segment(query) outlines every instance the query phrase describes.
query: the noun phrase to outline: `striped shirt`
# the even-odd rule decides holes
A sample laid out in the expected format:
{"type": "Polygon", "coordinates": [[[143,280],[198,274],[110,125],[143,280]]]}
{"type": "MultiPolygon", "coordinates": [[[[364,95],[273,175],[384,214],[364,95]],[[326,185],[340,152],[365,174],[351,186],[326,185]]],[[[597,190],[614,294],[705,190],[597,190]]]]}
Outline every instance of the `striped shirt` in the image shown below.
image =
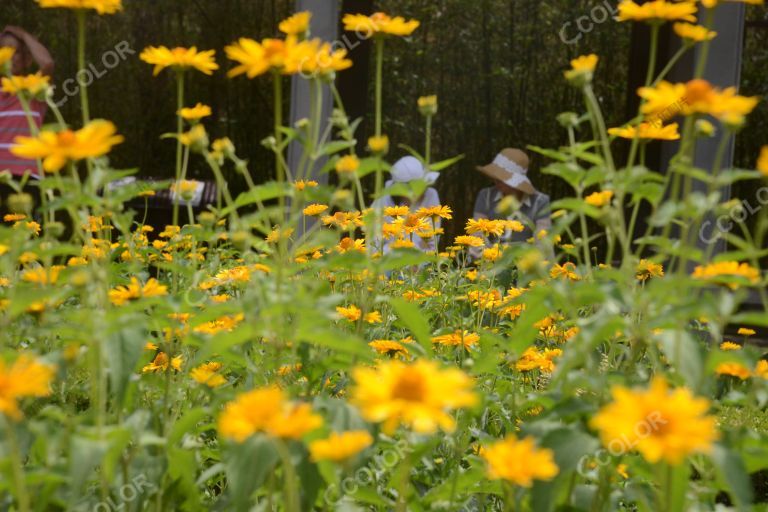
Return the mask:
{"type": "MultiPolygon", "coordinates": [[[[38,167],[36,161],[21,159],[11,153],[10,149],[16,136],[30,136],[30,126],[22,105],[16,96],[0,91],[0,171],[10,170],[13,175],[21,177],[27,169],[34,175],[38,175],[38,167]]],[[[31,115],[38,128],[42,126],[47,107],[46,103],[33,100],[30,105],[31,115]]]]}

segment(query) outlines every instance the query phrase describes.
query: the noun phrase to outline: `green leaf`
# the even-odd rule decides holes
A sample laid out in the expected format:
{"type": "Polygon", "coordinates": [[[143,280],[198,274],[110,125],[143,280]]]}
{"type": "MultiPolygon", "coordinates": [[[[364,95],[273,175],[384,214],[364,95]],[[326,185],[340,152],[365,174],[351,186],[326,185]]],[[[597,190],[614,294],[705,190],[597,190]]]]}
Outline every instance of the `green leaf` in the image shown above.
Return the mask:
{"type": "Polygon", "coordinates": [[[596,219],[602,217],[602,210],[583,201],[577,198],[566,198],[553,202],[551,206],[551,210],[563,209],[585,214],[589,217],[596,219]]]}
{"type": "Polygon", "coordinates": [[[429,321],[425,316],[426,312],[418,307],[400,298],[394,297],[390,297],[389,302],[398,317],[400,322],[407,328],[408,328],[415,338],[428,354],[432,353],[431,330],[429,321]]]}
{"type": "Polygon", "coordinates": [[[252,494],[265,483],[266,478],[273,470],[280,458],[278,451],[271,440],[267,436],[258,435],[250,438],[243,443],[233,446],[228,450],[225,459],[227,480],[229,488],[229,493],[234,503],[235,510],[242,511],[249,510],[252,494]]]}
{"type": "Polygon", "coordinates": [[[109,377],[111,390],[120,406],[123,402],[132,376],[144,350],[145,337],[139,321],[132,326],[127,326],[108,335],[106,342],[107,350],[110,355],[109,360],[109,377]]]}
{"type": "Polygon", "coordinates": [[[698,389],[702,380],[704,363],[702,355],[698,345],[688,331],[680,330],[664,330],[659,335],[661,349],[667,359],[676,370],[684,379],[687,385],[693,389],[698,389]]]}
{"type": "Polygon", "coordinates": [[[439,172],[445,169],[454,165],[466,157],[462,154],[439,162],[429,164],[428,171],[439,172]]]}
{"type": "Polygon", "coordinates": [[[753,492],[751,479],[747,473],[743,460],[733,451],[721,445],[715,445],[712,454],[712,460],[718,471],[719,477],[726,483],[731,496],[734,500],[738,510],[749,510],[753,500],[753,492]]]}

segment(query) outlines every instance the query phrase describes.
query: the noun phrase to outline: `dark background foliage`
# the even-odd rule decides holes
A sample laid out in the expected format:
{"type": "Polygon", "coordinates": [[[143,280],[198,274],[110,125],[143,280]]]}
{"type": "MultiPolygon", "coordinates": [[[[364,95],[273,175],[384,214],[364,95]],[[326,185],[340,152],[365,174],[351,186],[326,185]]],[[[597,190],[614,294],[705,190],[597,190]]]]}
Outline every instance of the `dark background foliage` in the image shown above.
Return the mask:
{"type": "MultiPolygon", "coordinates": [[[[397,147],[398,143],[423,148],[423,122],[416,109],[416,98],[429,94],[438,94],[441,109],[435,122],[434,159],[440,159],[463,153],[467,158],[446,172],[437,185],[444,203],[454,206],[459,220],[470,215],[476,191],[489,184],[473,170],[476,165],[489,162],[502,147],[534,145],[554,148],[564,142],[563,134],[554,117],[565,110],[582,111],[580,95],[561,78],[570,58],[593,51],[602,57],[595,84],[610,126],[619,125],[629,118],[628,106],[632,94],[626,86],[631,66],[645,66],[629,60],[631,26],[610,20],[597,25],[576,44],[564,44],[559,35],[564,23],[585,15],[603,3],[592,0],[380,0],[377,8],[423,21],[411,41],[393,40],[386,51],[385,128],[393,143],[392,159],[406,153],[397,147]]],[[[229,65],[222,54],[224,46],[242,36],[261,38],[277,35],[277,22],[292,12],[293,2],[285,0],[125,0],[125,11],[113,16],[89,16],[88,61],[103,72],[102,56],[124,40],[135,54],[97,80],[90,89],[92,116],[112,119],[128,140],[112,154],[117,167],[139,167],[143,176],[169,177],[173,172],[174,143],[159,136],[174,129],[175,90],[170,72],[153,79],[150,67],[137,59],[141,50],[148,45],[189,46],[217,50],[217,59],[225,70],[229,65]]],[[[214,116],[207,125],[213,137],[229,136],[247,159],[257,183],[271,178],[271,156],[259,143],[272,129],[270,80],[227,79],[222,69],[211,78],[194,72],[187,88],[187,105],[200,101],[213,106],[214,116]]],[[[57,62],[55,81],[58,86],[76,73],[76,34],[73,14],[64,10],[43,10],[32,0],[3,0],[0,24],[20,24],[39,37],[51,50],[57,62]]],[[[743,93],[768,96],[768,10],[750,6],[743,72],[743,93]]],[[[763,102],[738,142],[737,165],[752,167],[760,146],[768,141],[768,109],[763,102]]],[[[561,181],[539,174],[542,158],[534,158],[532,172],[536,185],[556,198],[568,193],[561,181]]],[[[67,119],[78,119],[78,98],[70,98],[62,108],[67,119]]],[[[201,178],[209,177],[200,162],[192,160],[191,176],[201,178]]],[[[229,174],[234,190],[242,186],[237,177],[229,174]]],[[[749,194],[742,186],[737,193],[749,194]]]]}

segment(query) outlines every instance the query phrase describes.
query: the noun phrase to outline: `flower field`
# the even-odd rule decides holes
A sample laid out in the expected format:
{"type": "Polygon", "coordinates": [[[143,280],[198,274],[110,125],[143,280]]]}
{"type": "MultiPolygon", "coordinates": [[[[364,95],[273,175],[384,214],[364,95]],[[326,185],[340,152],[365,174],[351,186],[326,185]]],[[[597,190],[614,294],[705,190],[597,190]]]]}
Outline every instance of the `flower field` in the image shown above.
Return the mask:
{"type": "MultiPolygon", "coordinates": [[[[698,237],[711,214],[735,207],[722,190],[739,181],[759,189],[768,183],[768,145],[756,159],[755,169],[697,168],[692,161],[697,142],[715,137],[722,151],[760,101],[703,80],[701,63],[687,83],[668,83],[669,66],[655,62],[660,30],[668,22],[684,43],[676,59],[717,37],[709,25],[720,0],[623,2],[619,6],[619,21],[649,24],[653,48],[637,116],[618,128],[606,126],[592,83],[601,78],[599,56],[587,55],[563,64],[564,78],[584,96],[583,112],[562,114],[557,120],[571,143],[555,149],[529,148],[548,164],[543,170],[570,185],[573,196],[552,203],[552,229],[515,246],[499,244],[503,232],[523,230],[512,201],[502,203],[509,220],[455,219],[450,204],[418,209],[374,207],[372,200],[385,194],[419,197],[428,184],[384,186],[398,141],[390,141],[383,123],[382,88],[396,86],[382,65],[388,42],[416,32],[420,22],[399,16],[346,14],[343,28],[373,41],[376,77],[372,133],[365,152],[358,152],[357,121],[348,118],[335,85],[336,75],[353,65],[346,51],[310,37],[308,12],[282,21],[280,39],[232,41],[222,56],[206,49],[151,46],[140,53],[148,74],[172,74],[177,88],[177,122],[164,137],[177,148],[174,181],[109,186],[136,172],[111,168],[108,153],[124,140],[106,112],[90,113],[87,87],[80,88],[81,119],[63,119],[50,97],[49,79],[41,74],[11,76],[12,50],[0,48],[1,87],[26,106],[47,99],[55,122],[15,140],[12,153],[38,162],[42,180],[6,179],[13,188],[0,236],[0,511],[262,510],[631,511],[765,510],[768,499],[768,356],[754,339],[768,324],[768,277],[760,264],[767,254],[768,210],[758,211],[754,230],[736,216],[721,248],[698,237]],[[185,84],[213,73],[227,73],[232,79],[274,82],[275,132],[253,135],[275,154],[274,181],[256,184],[230,139],[209,139],[211,108],[186,95],[185,84]],[[282,89],[289,75],[307,81],[313,98],[310,117],[290,127],[284,120],[282,89]],[[215,204],[201,213],[189,204],[199,184],[186,176],[192,160],[204,161],[219,189],[215,204]],[[173,225],[149,226],[139,205],[169,187],[173,192],[173,225]],[[645,166],[647,144],[657,140],[679,140],[679,151],[665,174],[645,166]],[[235,196],[223,177],[232,168],[248,182],[248,190],[235,196]],[[334,110],[326,130],[320,100],[325,87],[334,93],[334,110]],[[463,235],[446,240],[443,225],[454,222],[466,227],[463,235]],[[303,149],[297,166],[286,162],[290,143],[303,149]],[[317,183],[327,173],[335,185],[317,183]]],[[[80,65],[87,53],[86,17],[111,15],[122,9],[122,0],[36,0],[38,7],[77,19],[80,65]]],[[[425,123],[425,138],[413,152],[430,171],[447,171],[458,159],[433,160],[429,132],[439,113],[437,97],[412,98],[425,123]]]]}

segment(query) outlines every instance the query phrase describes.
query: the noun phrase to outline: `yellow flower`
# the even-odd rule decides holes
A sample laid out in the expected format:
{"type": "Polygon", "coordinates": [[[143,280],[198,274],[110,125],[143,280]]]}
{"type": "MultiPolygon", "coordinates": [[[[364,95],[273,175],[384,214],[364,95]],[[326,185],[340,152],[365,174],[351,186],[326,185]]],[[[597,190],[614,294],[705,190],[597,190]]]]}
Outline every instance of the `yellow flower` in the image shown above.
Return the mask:
{"type": "Polygon", "coordinates": [[[555,264],[550,270],[550,277],[554,279],[559,278],[567,279],[573,281],[577,281],[581,279],[579,275],[576,272],[576,267],[574,263],[570,262],[567,262],[561,265],[555,264]]]}
{"type": "Polygon", "coordinates": [[[453,333],[434,337],[432,337],[432,343],[447,346],[462,346],[467,349],[469,349],[477,344],[481,338],[477,333],[472,333],[468,331],[457,330],[453,333]]]}
{"type": "Polygon", "coordinates": [[[485,243],[483,239],[479,237],[475,236],[456,236],[454,243],[459,246],[476,247],[481,247],[485,245],[485,243]]]}
{"type": "Polygon", "coordinates": [[[570,81],[578,79],[582,79],[590,82],[599,61],[599,57],[594,54],[580,56],[581,57],[571,60],[571,69],[564,72],[565,78],[570,81]]]}
{"type": "Polygon", "coordinates": [[[403,36],[409,36],[419,27],[420,22],[412,19],[407,21],[401,16],[393,17],[381,12],[377,12],[369,16],[358,14],[347,14],[343,17],[343,21],[345,30],[355,32],[361,37],[366,39],[371,37],[388,35],[403,36]]]}
{"type": "Polygon", "coordinates": [[[423,207],[419,209],[416,213],[416,215],[425,218],[430,218],[435,221],[439,218],[450,220],[453,218],[452,213],[453,213],[451,207],[438,205],[437,206],[427,207],[423,207]]]}
{"type": "Polygon", "coordinates": [[[529,347],[524,352],[520,358],[515,364],[515,369],[519,371],[529,371],[537,369],[544,373],[551,373],[555,371],[556,367],[554,363],[554,358],[562,356],[562,350],[558,349],[546,349],[540,352],[534,347],[529,347]]]}
{"type": "Polygon", "coordinates": [[[226,315],[218,318],[210,322],[205,323],[194,328],[194,332],[203,334],[214,335],[221,332],[232,332],[244,319],[244,313],[239,313],[234,315],[226,315]]]}
{"type": "Polygon", "coordinates": [[[353,239],[349,237],[345,237],[335,247],[338,252],[344,254],[348,252],[353,252],[366,253],[365,239],[353,239]]]}
{"type": "Polygon", "coordinates": [[[40,7],[45,8],[58,8],[81,9],[91,9],[95,10],[100,14],[113,14],[122,9],[122,0],[36,0],[40,7]]]}
{"type": "Polygon", "coordinates": [[[289,239],[294,232],[294,228],[288,228],[282,229],[277,225],[265,238],[268,243],[277,243],[281,239],[289,239]]]}
{"type": "Polygon", "coordinates": [[[306,181],[304,180],[297,180],[293,185],[297,191],[302,191],[308,188],[313,188],[318,187],[318,182],[311,180],[306,181]]]}
{"type": "Polygon", "coordinates": [[[742,327],[738,329],[737,334],[745,336],[752,336],[756,334],[756,331],[752,329],[742,327]]]}
{"type": "Polygon", "coordinates": [[[620,386],[612,388],[613,402],[603,407],[591,421],[592,427],[598,430],[603,443],[613,454],[624,453],[634,450],[639,451],[646,460],[652,463],[662,460],[674,465],[679,465],[692,453],[708,453],[719,436],[715,418],[706,414],[710,404],[706,399],[694,397],[688,388],[669,389],[664,377],[655,377],[648,390],[633,390],[620,386]]]}
{"type": "Polygon", "coordinates": [[[491,235],[500,236],[503,234],[506,229],[506,225],[504,220],[495,220],[482,218],[480,219],[469,219],[465,227],[465,232],[468,234],[482,233],[487,236],[491,235]]]}
{"type": "Polygon", "coordinates": [[[768,177],[768,146],[763,146],[759,157],[757,163],[757,170],[761,172],[764,176],[768,177]]]}
{"type": "Polygon", "coordinates": [[[483,260],[491,262],[495,262],[502,258],[503,252],[503,247],[499,244],[495,244],[493,247],[483,250],[482,256],[483,260]]]}
{"type": "Polygon", "coordinates": [[[614,195],[613,191],[607,190],[605,191],[595,192],[584,198],[585,202],[590,205],[597,207],[602,207],[610,204],[612,199],[614,195]]]}
{"type": "Polygon", "coordinates": [[[43,267],[38,267],[32,270],[25,271],[21,277],[23,281],[45,285],[48,284],[54,284],[57,282],[60,271],[66,267],[59,265],[52,265],[49,270],[43,267]]]}
{"type": "Polygon", "coordinates": [[[719,345],[719,348],[724,351],[735,351],[742,350],[742,346],[736,343],[734,343],[729,341],[725,341],[719,345]]]}
{"type": "Polygon", "coordinates": [[[358,170],[360,163],[358,158],[354,155],[345,155],[338,160],[335,166],[335,170],[340,174],[350,174],[354,173],[358,170]]]}
{"type": "Polygon", "coordinates": [[[13,56],[15,52],[15,48],[2,46],[4,47],[0,47],[0,70],[7,63],[11,61],[13,56]]]}
{"type": "Polygon", "coordinates": [[[168,355],[164,352],[159,352],[155,357],[152,362],[146,365],[142,369],[142,373],[151,373],[164,372],[171,368],[177,371],[180,371],[183,363],[183,357],[180,355],[175,356],[169,362],[168,355]]]}
{"type": "Polygon", "coordinates": [[[196,382],[206,385],[211,388],[219,387],[227,382],[226,378],[217,372],[222,369],[222,364],[218,362],[210,362],[201,365],[191,370],[190,375],[196,382]]]}
{"type": "Polygon", "coordinates": [[[351,60],[347,58],[347,50],[342,48],[335,49],[330,43],[325,43],[318,39],[302,42],[287,56],[285,73],[299,73],[306,77],[306,75],[327,77],[336,72],[350,68],[353,64],[351,60]]]}
{"type": "Polygon", "coordinates": [[[660,23],[665,21],[680,20],[691,22],[695,22],[697,9],[696,3],[692,1],[673,2],[664,0],[652,0],[639,5],[633,1],[629,0],[623,0],[619,5],[619,14],[617,18],[620,21],[646,21],[652,23],[660,23]]]}
{"type": "Polygon", "coordinates": [[[140,55],[140,59],[145,62],[154,66],[153,76],[157,76],[162,70],[169,67],[178,71],[185,71],[193,68],[207,75],[211,75],[213,71],[219,68],[215,61],[215,50],[199,51],[194,46],[190,48],[177,47],[170,49],[164,46],[155,47],[151,46],[145,49],[140,55]]]}
{"type": "Polygon", "coordinates": [[[757,364],[754,372],[755,376],[763,378],[768,380],[768,360],[760,360],[757,364]]]}
{"type": "Polygon", "coordinates": [[[317,216],[323,213],[328,209],[328,205],[318,204],[311,204],[303,209],[303,214],[307,216],[317,216]]]}
{"type": "Polygon", "coordinates": [[[672,25],[676,34],[685,40],[691,43],[709,41],[713,39],[717,36],[717,32],[711,31],[705,27],[700,25],[695,25],[687,23],[679,22],[672,25]]]}
{"type": "Polygon", "coordinates": [[[430,434],[437,430],[452,431],[455,427],[455,420],[448,412],[454,409],[471,406],[476,403],[477,397],[472,391],[472,380],[465,374],[456,368],[440,369],[434,361],[420,360],[413,364],[408,365],[396,360],[381,362],[376,368],[357,367],[352,372],[355,385],[352,391],[352,403],[359,407],[364,418],[373,422],[383,422],[384,433],[392,434],[401,423],[419,433],[430,434]]]}
{"type": "Polygon", "coordinates": [[[758,102],[758,97],[747,97],[738,95],[736,87],[730,87],[722,90],[714,87],[704,79],[694,79],[685,84],[673,84],[663,81],[654,87],[643,87],[638,90],[638,95],[645,100],[641,112],[647,116],[663,121],[678,115],[709,114],[729,125],[740,125],[746,116],[754,109],[758,102]]]}
{"type": "Polygon", "coordinates": [[[540,449],[536,447],[534,439],[530,436],[520,440],[510,434],[503,440],[486,447],[481,448],[480,455],[488,463],[488,477],[494,480],[502,479],[522,487],[531,487],[534,480],[548,481],[555,477],[560,470],[554,461],[554,451],[544,448],[540,449]]]}
{"type": "Polygon", "coordinates": [[[373,443],[373,439],[369,432],[364,430],[359,430],[340,433],[332,432],[328,438],[314,441],[309,444],[309,450],[313,461],[318,461],[327,460],[336,462],[340,462],[350,458],[356,455],[373,443]]]}
{"type": "Polygon", "coordinates": [[[408,352],[407,348],[397,341],[389,340],[375,340],[367,344],[380,354],[391,356],[400,355],[407,356],[409,352],[408,352]]]}
{"type": "Polygon", "coordinates": [[[676,140],[680,139],[679,128],[678,122],[667,125],[663,125],[660,123],[654,123],[642,122],[637,127],[629,126],[618,128],[611,128],[607,131],[610,135],[617,136],[626,139],[657,140],[676,140]]]}
{"type": "Polygon", "coordinates": [[[353,305],[346,307],[340,306],[336,307],[337,313],[343,318],[350,322],[355,322],[359,320],[362,314],[360,309],[353,305]]]}
{"type": "Polygon", "coordinates": [[[187,132],[181,133],[179,136],[179,140],[184,146],[188,146],[194,151],[201,151],[207,144],[207,133],[204,126],[201,124],[196,124],[187,132]]]}
{"type": "Polygon", "coordinates": [[[41,72],[24,76],[3,77],[0,81],[1,86],[0,91],[15,95],[24,92],[32,96],[38,96],[47,89],[49,85],[50,77],[42,74],[41,72]]]}
{"type": "Polygon", "coordinates": [[[18,406],[18,399],[26,397],[42,397],[50,395],[50,384],[54,376],[54,368],[42,363],[30,355],[21,354],[12,365],[7,366],[5,361],[0,358],[0,413],[4,414],[14,420],[22,419],[22,414],[18,406]]]}
{"type": "Polygon", "coordinates": [[[636,279],[643,282],[652,277],[663,277],[664,275],[663,265],[655,263],[646,259],[641,259],[636,268],[636,279]]]}
{"type": "Polygon", "coordinates": [[[159,283],[155,278],[151,278],[142,286],[136,277],[131,277],[131,281],[128,285],[116,287],[108,292],[110,300],[115,306],[120,306],[130,301],[145,298],[161,296],[167,295],[167,287],[159,283]]]}
{"type": "Polygon", "coordinates": [[[368,146],[374,154],[386,154],[389,149],[389,141],[388,136],[384,135],[379,136],[373,136],[368,139],[368,146]]]}
{"type": "Polygon", "coordinates": [[[748,379],[751,375],[751,371],[746,367],[740,363],[734,362],[725,362],[717,365],[715,369],[715,374],[722,376],[732,376],[744,380],[748,379]]]}
{"type": "Polygon", "coordinates": [[[436,95],[431,95],[418,98],[417,103],[420,113],[425,116],[433,116],[437,114],[438,108],[438,103],[436,95]]]}
{"type": "Polygon", "coordinates": [[[333,50],[330,45],[319,40],[307,41],[301,41],[296,37],[292,35],[285,40],[275,39],[265,39],[261,42],[246,38],[242,38],[225,48],[227,57],[240,64],[228,72],[228,77],[234,77],[243,74],[252,79],[270,71],[287,75],[299,73],[324,73],[349,67],[353,63],[344,58],[347,51],[343,49],[333,50]]]}
{"type": "Polygon", "coordinates": [[[372,311],[372,312],[366,314],[364,318],[364,321],[369,324],[375,324],[382,323],[382,317],[380,312],[376,311],[372,311]]]}
{"type": "Polygon", "coordinates": [[[107,154],[113,146],[122,143],[125,138],[115,134],[116,128],[113,123],[103,120],[94,120],[81,129],[74,132],[68,129],[60,132],[44,131],[40,132],[37,137],[19,136],[14,139],[15,145],[11,147],[11,152],[18,157],[29,159],[43,159],[43,169],[48,172],[57,172],[69,162],[75,162],[83,159],[100,157],[107,154]]]}
{"type": "Polygon", "coordinates": [[[190,121],[197,121],[212,114],[212,111],[210,106],[201,103],[197,103],[194,107],[184,108],[180,109],[177,113],[179,115],[184,119],[190,121]]]}
{"type": "Polygon", "coordinates": [[[737,2],[755,5],[762,5],[765,0],[701,0],[702,5],[707,8],[711,9],[719,5],[722,1],[726,1],[737,2]]]}
{"type": "Polygon", "coordinates": [[[732,289],[739,288],[739,283],[730,280],[746,281],[751,284],[755,284],[759,282],[760,278],[760,271],[752,267],[747,263],[740,263],[736,261],[723,261],[725,262],[712,263],[705,266],[698,266],[694,269],[693,278],[712,282],[725,284],[732,289]]]}
{"type": "Polygon", "coordinates": [[[232,402],[227,403],[218,420],[218,431],[221,436],[242,443],[252,435],[261,432],[276,438],[293,439],[299,439],[307,433],[320,427],[323,422],[321,417],[313,412],[309,404],[301,404],[287,401],[284,393],[281,389],[274,387],[268,387],[254,390],[240,395],[232,402]]]}
{"type": "Polygon", "coordinates": [[[304,11],[295,14],[286,19],[281,22],[278,27],[280,31],[288,35],[299,36],[304,35],[309,29],[312,13],[308,11],[304,11]]]}

